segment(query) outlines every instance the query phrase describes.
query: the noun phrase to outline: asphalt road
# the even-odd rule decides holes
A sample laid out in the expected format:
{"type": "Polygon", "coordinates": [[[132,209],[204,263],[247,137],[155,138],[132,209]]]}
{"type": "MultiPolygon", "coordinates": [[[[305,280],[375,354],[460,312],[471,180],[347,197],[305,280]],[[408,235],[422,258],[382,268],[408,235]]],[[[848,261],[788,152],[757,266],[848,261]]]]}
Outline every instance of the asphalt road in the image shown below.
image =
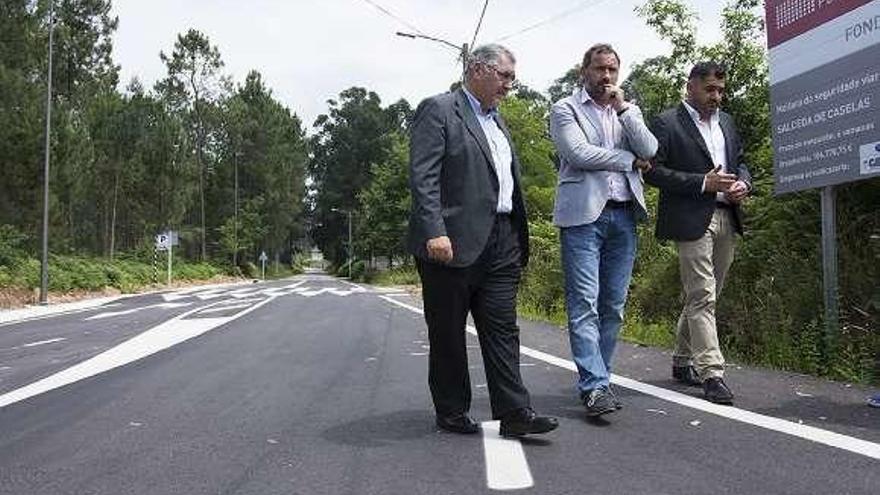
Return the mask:
{"type": "Polygon", "coordinates": [[[587,420],[576,400],[566,333],[547,324],[522,321],[522,373],[538,411],[560,417],[560,429],[548,435],[520,440],[501,439],[493,431],[477,339],[469,336],[475,419],[485,421],[482,435],[462,436],[436,430],[427,389],[427,338],[418,300],[403,292],[353,284],[325,276],[311,275],[275,282],[134,296],[88,310],[0,324],[0,494],[434,494],[495,493],[511,489],[520,494],[880,494],[880,412],[863,405],[868,390],[803,376],[730,365],[727,377],[737,396],[736,407],[712,406],[699,398],[699,390],[678,386],[668,378],[670,358],[667,351],[622,344],[614,376],[626,408],[598,422],[587,420]]]}

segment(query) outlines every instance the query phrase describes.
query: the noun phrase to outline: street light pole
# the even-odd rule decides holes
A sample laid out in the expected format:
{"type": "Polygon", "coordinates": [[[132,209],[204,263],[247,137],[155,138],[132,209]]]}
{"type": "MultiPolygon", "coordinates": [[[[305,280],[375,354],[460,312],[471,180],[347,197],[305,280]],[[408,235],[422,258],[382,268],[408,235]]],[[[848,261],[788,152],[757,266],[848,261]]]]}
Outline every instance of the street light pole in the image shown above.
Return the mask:
{"type": "Polygon", "coordinates": [[[395,35],[414,39],[418,38],[438,42],[454,49],[459,52],[460,57],[462,61],[462,83],[464,80],[467,69],[467,62],[469,54],[469,47],[468,43],[464,43],[463,45],[459,46],[445,40],[425,35],[413,33],[407,33],[398,31],[395,35]]]}
{"type": "Polygon", "coordinates": [[[237,263],[238,257],[238,202],[238,188],[239,184],[238,177],[238,152],[237,149],[234,153],[234,234],[233,269],[237,274],[238,267],[237,263]]]}
{"type": "Polygon", "coordinates": [[[53,53],[54,7],[54,0],[49,0],[49,31],[48,54],[46,111],[45,153],[44,162],[43,220],[42,231],[42,248],[41,281],[39,303],[43,305],[48,305],[48,233],[49,211],[49,181],[50,159],[51,126],[53,53]]]}
{"type": "Polygon", "coordinates": [[[348,215],[348,244],[349,252],[348,273],[348,277],[351,282],[352,279],[352,270],[353,256],[352,233],[352,213],[350,209],[347,213],[348,215]]]}
{"type": "Polygon", "coordinates": [[[337,208],[331,208],[331,211],[339,213],[344,213],[347,215],[348,225],[348,247],[347,251],[348,259],[348,277],[350,281],[352,278],[353,248],[352,241],[352,210],[345,210],[337,208]]]}

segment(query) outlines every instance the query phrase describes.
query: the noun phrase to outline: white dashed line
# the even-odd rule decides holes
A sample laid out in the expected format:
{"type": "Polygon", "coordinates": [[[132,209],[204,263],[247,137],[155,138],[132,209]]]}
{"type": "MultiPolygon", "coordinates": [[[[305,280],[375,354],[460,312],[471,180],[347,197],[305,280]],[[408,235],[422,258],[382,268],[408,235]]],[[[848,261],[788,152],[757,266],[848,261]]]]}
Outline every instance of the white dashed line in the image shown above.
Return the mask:
{"type": "Polygon", "coordinates": [[[38,346],[48,344],[64,341],[67,339],[65,338],[56,338],[52,339],[41,341],[25,344],[21,347],[26,347],[26,348],[38,346]]]}
{"type": "Polygon", "coordinates": [[[488,488],[495,490],[514,490],[532,487],[534,483],[522,445],[519,440],[501,437],[499,433],[500,421],[482,422],[482,429],[488,488]]]}

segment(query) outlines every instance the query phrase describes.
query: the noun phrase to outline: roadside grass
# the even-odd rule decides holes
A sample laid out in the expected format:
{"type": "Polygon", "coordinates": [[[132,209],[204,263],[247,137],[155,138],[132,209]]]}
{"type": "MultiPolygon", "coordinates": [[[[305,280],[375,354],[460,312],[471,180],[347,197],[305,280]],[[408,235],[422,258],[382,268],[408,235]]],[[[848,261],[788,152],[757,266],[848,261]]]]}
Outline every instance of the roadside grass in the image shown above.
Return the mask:
{"type": "MultiPolygon", "coordinates": [[[[143,262],[130,255],[121,255],[112,262],[105,258],[70,255],[49,255],[48,286],[51,298],[69,297],[74,294],[78,297],[93,293],[133,293],[147,288],[164,286],[167,278],[166,265],[160,262],[154,267],[152,263],[143,262]]],[[[41,262],[34,258],[20,256],[4,260],[0,266],[0,289],[3,293],[0,303],[0,307],[11,307],[35,303],[40,282],[41,262]]],[[[175,258],[172,268],[172,282],[178,284],[229,278],[229,273],[222,268],[210,263],[194,263],[175,258]]]]}

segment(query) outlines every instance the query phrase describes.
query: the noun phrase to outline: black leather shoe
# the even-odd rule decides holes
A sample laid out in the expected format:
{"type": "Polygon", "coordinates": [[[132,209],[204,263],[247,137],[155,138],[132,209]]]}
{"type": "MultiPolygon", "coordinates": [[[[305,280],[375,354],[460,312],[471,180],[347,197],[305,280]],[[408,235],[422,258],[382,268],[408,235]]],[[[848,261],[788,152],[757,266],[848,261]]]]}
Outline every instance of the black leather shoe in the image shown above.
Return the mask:
{"type": "Polygon", "coordinates": [[[542,434],[555,430],[558,426],[558,419],[547,416],[539,416],[530,408],[521,408],[506,415],[501,419],[499,432],[501,436],[521,436],[529,434],[542,434]]]}
{"type": "Polygon", "coordinates": [[[461,413],[445,416],[437,415],[436,420],[437,426],[443,430],[455,433],[464,434],[474,434],[480,431],[480,425],[466,414],[461,413]]]}
{"type": "Polygon", "coordinates": [[[606,387],[602,386],[591,390],[586,394],[582,398],[586,411],[587,417],[596,417],[610,413],[615,412],[618,408],[613,396],[606,387]]]}
{"type": "Polygon", "coordinates": [[[734,396],[721,377],[710,377],[703,384],[704,396],[706,400],[717,404],[732,405],[734,396]]]}
{"type": "Polygon", "coordinates": [[[672,365],[672,376],[676,381],[689,386],[701,386],[702,382],[699,378],[695,368],[691,365],[683,366],[678,366],[672,365]]]}

